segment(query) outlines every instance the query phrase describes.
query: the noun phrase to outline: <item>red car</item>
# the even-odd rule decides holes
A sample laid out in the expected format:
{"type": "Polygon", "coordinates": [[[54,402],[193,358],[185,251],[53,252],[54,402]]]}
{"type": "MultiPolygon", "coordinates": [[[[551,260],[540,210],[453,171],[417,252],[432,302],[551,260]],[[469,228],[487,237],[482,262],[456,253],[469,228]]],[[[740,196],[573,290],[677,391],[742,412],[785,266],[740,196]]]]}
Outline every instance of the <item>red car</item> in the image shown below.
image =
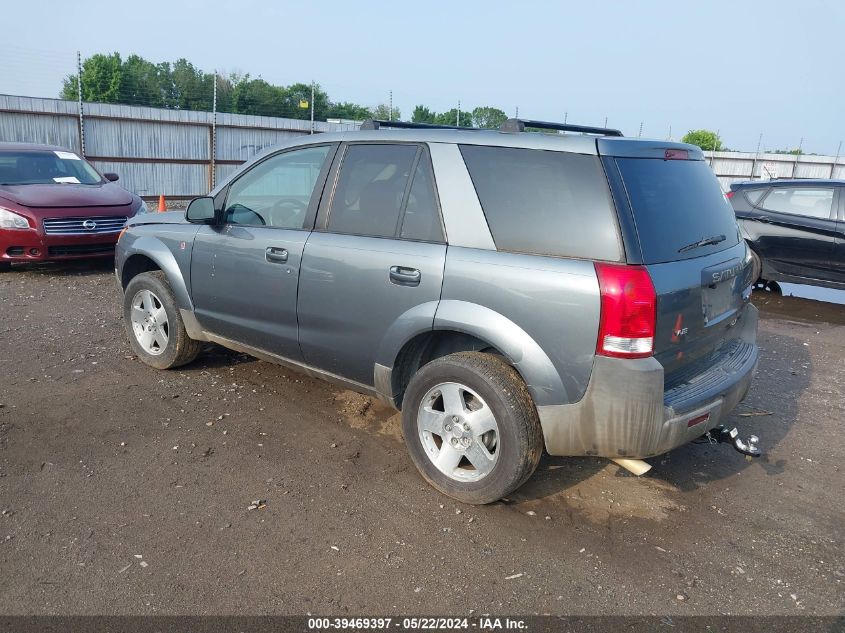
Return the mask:
{"type": "Polygon", "coordinates": [[[54,146],[19,143],[0,143],[0,271],[9,270],[12,263],[61,260],[113,255],[116,241],[128,218],[148,210],[141,198],[116,184],[117,174],[109,173],[102,174],[74,152],[54,146]]]}

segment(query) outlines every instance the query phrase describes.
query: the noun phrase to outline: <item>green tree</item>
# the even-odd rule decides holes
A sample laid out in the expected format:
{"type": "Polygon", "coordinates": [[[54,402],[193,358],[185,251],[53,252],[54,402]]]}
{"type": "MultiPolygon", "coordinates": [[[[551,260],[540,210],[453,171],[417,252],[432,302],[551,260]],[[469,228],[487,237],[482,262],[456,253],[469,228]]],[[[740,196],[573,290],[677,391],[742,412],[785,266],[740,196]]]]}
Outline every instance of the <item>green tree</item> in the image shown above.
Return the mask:
{"type": "Polygon", "coordinates": [[[171,74],[170,64],[166,62],[155,64],[137,55],[131,55],[122,63],[120,75],[120,102],[125,104],[155,107],[170,107],[174,106],[173,82],[171,74]]]}
{"type": "Polygon", "coordinates": [[[722,151],[724,147],[718,134],[712,131],[703,129],[689,131],[681,140],[685,143],[696,145],[706,151],[722,151]]]}
{"type": "Polygon", "coordinates": [[[458,113],[457,108],[453,108],[446,112],[438,114],[435,118],[435,123],[441,125],[446,125],[463,127],[472,127],[473,123],[472,118],[472,112],[460,111],[460,121],[458,121],[458,113]]]}
{"type": "MultiPolygon", "coordinates": [[[[171,100],[171,106],[177,108],[185,110],[210,110],[213,102],[214,74],[206,73],[195,67],[184,58],[180,58],[172,65],[171,79],[172,83],[171,100]]],[[[218,109],[223,110],[219,107],[220,98],[221,78],[218,78],[218,109]]]]}
{"type": "Polygon", "coordinates": [[[285,91],[281,88],[270,84],[262,79],[251,79],[247,73],[234,86],[232,92],[232,104],[234,113],[280,117],[289,116],[285,91]]]}
{"type": "Polygon", "coordinates": [[[497,129],[508,118],[503,110],[493,107],[486,106],[484,107],[476,107],[471,114],[472,124],[478,128],[497,129]]]}
{"type": "Polygon", "coordinates": [[[370,109],[355,103],[346,102],[340,103],[330,103],[326,118],[333,118],[360,121],[372,118],[373,114],[370,109]]]}
{"type": "Polygon", "coordinates": [[[373,118],[379,120],[401,120],[401,113],[399,109],[395,107],[391,110],[387,104],[378,104],[372,111],[373,118]]]}
{"type": "Polygon", "coordinates": [[[415,123],[435,123],[436,117],[436,113],[423,105],[417,105],[413,111],[411,121],[415,123]]]}
{"type": "MultiPolygon", "coordinates": [[[[121,96],[120,89],[121,85],[122,63],[120,54],[116,52],[110,55],[96,54],[86,59],[82,67],[81,79],[83,100],[104,103],[119,103],[121,96]]],[[[77,75],[71,75],[64,79],[61,98],[74,100],[78,99],[77,88],[77,75]]]]}
{"type": "MultiPolygon", "coordinates": [[[[311,84],[300,83],[296,83],[282,89],[285,94],[285,112],[284,116],[291,118],[302,119],[310,119],[311,113],[311,84]],[[304,108],[300,107],[300,102],[308,102],[308,107],[304,108]]],[[[329,99],[327,94],[321,89],[319,85],[314,85],[314,115],[316,120],[325,120],[329,107],[329,99]]]]}

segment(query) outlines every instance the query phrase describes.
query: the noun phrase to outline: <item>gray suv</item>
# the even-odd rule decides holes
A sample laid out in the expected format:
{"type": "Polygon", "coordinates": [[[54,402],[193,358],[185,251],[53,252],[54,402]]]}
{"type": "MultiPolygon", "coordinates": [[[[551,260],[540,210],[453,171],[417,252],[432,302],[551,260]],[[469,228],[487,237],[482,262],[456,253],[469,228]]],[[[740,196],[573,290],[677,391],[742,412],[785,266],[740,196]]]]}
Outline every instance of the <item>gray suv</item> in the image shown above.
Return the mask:
{"type": "Polygon", "coordinates": [[[499,131],[459,130],[370,121],[359,131],[302,137],[258,155],[206,197],[193,200],[184,216],[173,212],[132,218],[116,249],[116,274],[124,293],[125,324],[133,349],[144,363],[163,370],[193,361],[205,340],[287,366],[384,400],[402,411],[404,436],[414,465],[435,488],[466,503],[489,503],[509,494],[532,476],[544,448],[554,456],[607,456],[636,471],[640,459],[664,453],[713,429],[747,393],[757,362],[757,311],[749,302],[753,265],[732,211],[699,149],[686,144],[623,138],[616,130],[510,120],[499,131]],[[525,132],[526,125],[553,133],[525,132]]]}

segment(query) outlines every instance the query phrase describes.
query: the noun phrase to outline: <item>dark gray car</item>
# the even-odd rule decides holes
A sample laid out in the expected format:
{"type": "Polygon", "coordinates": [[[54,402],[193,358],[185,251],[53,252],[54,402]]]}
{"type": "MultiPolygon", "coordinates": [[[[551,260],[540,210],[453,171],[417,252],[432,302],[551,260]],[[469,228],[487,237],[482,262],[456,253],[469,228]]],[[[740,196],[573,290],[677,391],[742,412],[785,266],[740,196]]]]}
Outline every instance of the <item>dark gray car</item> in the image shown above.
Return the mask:
{"type": "Polygon", "coordinates": [[[759,281],[768,284],[781,281],[845,289],[845,180],[800,179],[781,180],[733,183],[727,195],[735,211],[742,234],[751,248],[759,274],[759,281]]]}
{"type": "Polygon", "coordinates": [[[442,492],[469,503],[487,503],[507,495],[531,476],[545,447],[550,454],[606,456],[634,470],[648,466],[637,460],[666,452],[714,428],[747,393],[757,361],[757,311],[748,303],[753,266],[732,211],[698,148],[683,144],[620,138],[616,131],[576,127],[593,135],[526,134],[523,122],[511,120],[499,131],[385,128],[299,138],[256,157],[205,198],[194,199],[186,214],[155,214],[133,221],[117,245],[116,274],[125,294],[125,321],[132,346],[143,361],[162,370],[191,362],[205,340],[295,368],[385,400],[402,410],[404,434],[413,462],[428,481],[442,492]]]}

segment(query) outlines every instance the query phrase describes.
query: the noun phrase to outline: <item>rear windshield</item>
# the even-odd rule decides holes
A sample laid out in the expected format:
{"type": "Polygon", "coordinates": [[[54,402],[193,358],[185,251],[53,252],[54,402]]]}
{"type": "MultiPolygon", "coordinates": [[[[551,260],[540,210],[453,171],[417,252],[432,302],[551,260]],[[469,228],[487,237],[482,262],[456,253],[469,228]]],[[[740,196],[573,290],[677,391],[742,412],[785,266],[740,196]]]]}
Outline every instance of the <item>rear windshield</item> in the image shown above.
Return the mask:
{"type": "Polygon", "coordinates": [[[532,254],[617,261],[622,257],[615,212],[611,200],[606,179],[598,157],[564,152],[485,146],[461,145],[460,149],[475,188],[495,244],[498,250],[532,254]]]}
{"type": "Polygon", "coordinates": [[[98,184],[103,180],[93,167],[73,152],[44,150],[37,151],[10,151],[0,152],[0,184],[9,185],[44,184],[98,184]]]}
{"type": "Polygon", "coordinates": [[[739,232],[733,209],[727,201],[711,168],[703,161],[632,158],[621,158],[617,161],[629,197],[645,264],[650,264],[697,257],[710,254],[736,245],[739,240],[739,232]]]}

